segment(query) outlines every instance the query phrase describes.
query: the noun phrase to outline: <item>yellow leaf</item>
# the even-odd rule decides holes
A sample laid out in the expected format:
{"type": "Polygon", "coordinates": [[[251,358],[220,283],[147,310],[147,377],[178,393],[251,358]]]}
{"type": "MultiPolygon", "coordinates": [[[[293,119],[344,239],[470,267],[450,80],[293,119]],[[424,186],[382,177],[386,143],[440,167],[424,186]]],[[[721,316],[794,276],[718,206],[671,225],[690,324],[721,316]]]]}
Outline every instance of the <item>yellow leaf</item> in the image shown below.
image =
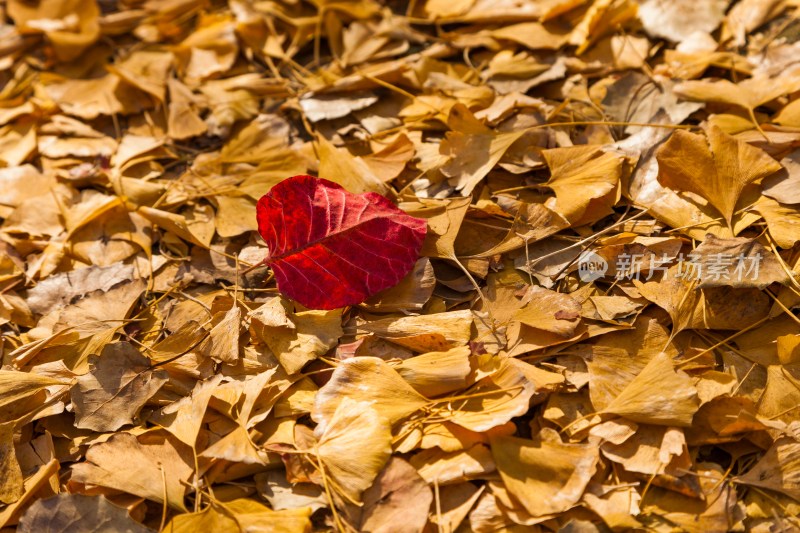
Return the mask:
{"type": "Polygon", "coordinates": [[[672,359],[665,353],[661,352],[655,356],[628,385],[602,412],[620,415],[636,422],[660,425],[681,426],[685,427],[691,425],[694,414],[698,409],[700,403],[694,386],[690,377],[682,371],[675,369],[672,359]]]}
{"type": "Polygon", "coordinates": [[[531,286],[523,299],[529,302],[514,314],[513,318],[531,327],[554,333],[567,337],[573,334],[580,321],[581,305],[568,295],[549,290],[538,286],[531,286]]]}
{"type": "Polygon", "coordinates": [[[390,457],[392,436],[390,422],[376,410],[376,406],[368,402],[355,400],[350,397],[346,397],[340,402],[319,438],[315,451],[326,473],[332,480],[332,488],[352,501],[359,501],[363,491],[370,487],[390,457]]]}
{"type": "Polygon", "coordinates": [[[590,479],[594,475],[599,453],[597,447],[591,444],[563,444],[555,430],[543,430],[540,435],[531,440],[514,437],[499,437],[491,441],[492,454],[499,472],[508,490],[524,507],[532,516],[544,516],[566,511],[578,503],[590,479]]]}
{"type": "Polygon", "coordinates": [[[594,221],[610,213],[612,207],[619,198],[619,182],[621,178],[624,158],[612,152],[604,152],[595,146],[584,145],[546,150],[542,153],[551,171],[551,176],[546,185],[555,191],[557,201],[553,208],[571,222],[573,226],[594,221]]]}
{"type": "Polygon", "coordinates": [[[398,373],[382,360],[374,357],[354,357],[339,364],[328,382],[316,395],[312,417],[324,431],[331,422],[338,406],[346,398],[355,401],[368,403],[392,424],[401,420],[427,405],[429,401],[412,388],[398,373]]]}
{"type": "Polygon", "coordinates": [[[364,160],[358,156],[354,156],[344,148],[337,148],[323,136],[319,135],[316,140],[317,151],[320,162],[319,167],[319,177],[339,184],[350,192],[355,193],[372,192],[385,193],[387,189],[383,182],[375,175],[364,160]]]}
{"type": "Polygon", "coordinates": [[[695,193],[704,198],[722,214],[730,227],[740,196],[747,185],[780,170],[780,164],[761,150],[728,135],[715,126],[711,126],[706,137],[681,130],[674,132],[670,139],[659,148],[657,155],[659,166],[659,180],[662,184],[675,190],[695,193]]]}

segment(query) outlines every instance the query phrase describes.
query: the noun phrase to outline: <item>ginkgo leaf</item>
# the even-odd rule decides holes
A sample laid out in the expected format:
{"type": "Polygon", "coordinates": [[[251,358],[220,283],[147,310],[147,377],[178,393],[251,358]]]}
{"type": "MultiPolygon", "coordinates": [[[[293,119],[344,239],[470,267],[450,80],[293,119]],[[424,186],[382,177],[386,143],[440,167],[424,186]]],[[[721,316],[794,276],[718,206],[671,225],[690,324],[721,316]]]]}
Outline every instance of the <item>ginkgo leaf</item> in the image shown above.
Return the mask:
{"type": "Polygon", "coordinates": [[[392,452],[391,443],[392,437],[390,421],[377,412],[375,405],[345,397],[339,404],[319,438],[315,451],[317,456],[333,482],[333,488],[344,495],[352,501],[359,501],[363,491],[370,487],[390,457],[392,452]]]}
{"type": "Polygon", "coordinates": [[[367,163],[361,158],[353,155],[345,148],[338,148],[322,136],[317,137],[318,154],[320,161],[319,175],[321,179],[336,183],[346,190],[356,193],[372,192],[379,193],[385,193],[387,188],[379,178],[375,176],[367,163]]]}
{"type": "MultiPolygon", "coordinates": [[[[446,139],[440,144],[440,152],[450,157],[449,161],[441,169],[443,174],[452,178],[456,189],[463,195],[468,196],[500,160],[505,153],[522,135],[524,131],[517,131],[506,133],[496,133],[485,127],[479,130],[455,131],[448,133],[446,139]]],[[[475,120],[469,110],[462,104],[457,104],[452,108],[449,122],[453,122],[453,115],[461,113],[475,120]]]]}
{"type": "Polygon", "coordinates": [[[690,426],[694,415],[698,410],[700,403],[692,380],[685,372],[675,369],[672,359],[665,353],[661,352],[652,358],[637,376],[628,385],[602,412],[620,415],[636,422],[672,426],[690,426]]]}
{"type": "Polygon", "coordinates": [[[368,297],[399,282],[414,267],[426,233],[425,222],[402,212],[384,197],[374,193],[352,195],[334,183],[309,176],[296,176],[278,184],[259,200],[257,208],[259,231],[269,247],[268,263],[274,271],[280,290],[307,307],[317,309],[333,309],[362,302],[368,297]]]}
{"type": "Polygon", "coordinates": [[[674,87],[675,93],[687,99],[708,102],[714,102],[732,105],[742,108],[748,112],[754,125],[759,126],[754,114],[755,108],[783,95],[797,91],[800,87],[800,83],[795,76],[777,76],[773,78],[754,77],[743,81],[737,84],[725,79],[707,80],[693,80],[682,82],[674,87]]]}
{"type": "Polygon", "coordinates": [[[14,439],[15,423],[13,422],[0,423],[0,502],[7,504],[11,504],[18,501],[24,495],[24,485],[23,474],[19,463],[17,457],[13,439],[14,439]]]}
{"type": "Polygon", "coordinates": [[[189,396],[185,396],[176,402],[167,406],[150,418],[150,420],[164,428],[187,445],[194,447],[203,421],[203,417],[205,413],[212,394],[221,381],[222,376],[217,375],[207,381],[197,383],[189,396]]]}
{"type": "Polygon", "coordinates": [[[400,458],[393,457],[389,461],[372,486],[363,493],[364,506],[360,511],[360,531],[393,531],[397,533],[415,533],[424,529],[433,496],[432,490],[419,475],[413,467],[400,458]]]}
{"type": "Polygon", "coordinates": [[[287,372],[292,375],[301,370],[306,363],[322,355],[335,345],[343,333],[341,325],[342,310],[315,310],[296,312],[291,312],[286,309],[291,304],[281,297],[275,297],[251,313],[251,331],[267,345],[287,372]]]}
{"type": "Polygon", "coordinates": [[[37,501],[26,510],[20,521],[17,531],[21,533],[28,533],[66,531],[75,528],[78,523],[81,531],[123,531],[127,533],[147,533],[153,530],[136,521],[129,515],[127,509],[112,503],[102,495],[90,496],[91,495],[62,493],[55,496],[37,501]]]}
{"type": "Polygon", "coordinates": [[[316,395],[312,417],[323,430],[330,424],[338,405],[346,398],[357,401],[370,403],[384,417],[393,423],[403,419],[429,403],[429,401],[412,388],[398,373],[382,360],[374,357],[354,357],[341,363],[333,373],[330,380],[316,395]]]}
{"type": "Polygon", "coordinates": [[[71,395],[75,413],[75,426],[100,432],[114,431],[127,424],[131,423],[142,407],[169,378],[165,371],[151,368],[149,359],[140,354],[130,343],[115,343],[107,346],[100,357],[96,359],[94,369],[89,373],[79,377],[71,395]]]}
{"type": "Polygon", "coordinates": [[[467,449],[447,452],[437,448],[426,449],[410,458],[410,462],[417,470],[420,476],[428,483],[443,485],[477,477],[481,477],[494,472],[496,468],[489,449],[483,444],[477,444],[467,449]]]}
{"type": "Polygon", "coordinates": [[[471,365],[469,359],[471,352],[469,347],[464,346],[451,349],[445,352],[432,352],[407,359],[394,368],[398,373],[421,394],[429,398],[467,387],[467,379],[471,371],[471,365]]]}
{"type": "Polygon", "coordinates": [[[43,392],[49,387],[70,384],[66,380],[25,372],[6,370],[0,370],[0,407],[0,422],[5,422],[13,420],[25,412],[20,412],[19,408],[25,406],[31,407],[29,400],[43,392]]]}
{"type": "Polygon", "coordinates": [[[598,449],[593,444],[576,444],[562,443],[559,437],[553,429],[547,429],[532,440],[510,437],[499,437],[491,441],[491,450],[499,472],[508,490],[524,507],[532,516],[542,516],[565,511],[577,504],[595,470],[599,454],[598,449]]]}
{"type": "Polygon", "coordinates": [[[375,320],[361,325],[358,329],[359,333],[371,333],[406,347],[417,352],[440,351],[445,351],[455,347],[464,345],[471,339],[471,330],[474,319],[473,312],[466,310],[441,313],[375,320]]]}
{"type": "Polygon", "coordinates": [[[194,533],[208,531],[222,531],[234,533],[246,533],[260,531],[268,531],[272,533],[307,533],[311,531],[311,524],[310,517],[312,510],[307,507],[274,511],[263,504],[253,499],[240,498],[232,501],[214,502],[204,510],[198,512],[181,514],[173,517],[163,530],[168,533],[194,533]]]}
{"type": "Polygon", "coordinates": [[[580,321],[581,305],[569,295],[560,293],[536,286],[531,286],[525,298],[530,301],[514,314],[514,319],[534,328],[543,330],[567,337],[573,334],[580,321]]]}
{"type": "Polygon", "coordinates": [[[462,198],[453,198],[443,201],[424,199],[420,199],[421,204],[409,204],[409,211],[416,216],[423,218],[427,221],[428,229],[421,253],[426,256],[452,259],[456,257],[454,244],[460,228],[471,202],[471,196],[462,198]]]}
{"type": "MultiPolygon", "coordinates": [[[[549,388],[553,383],[546,380],[555,376],[559,382],[562,377],[534,367],[513,358],[499,358],[491,363],[495,367],[490,375],[480,380],[463,395],[463,399],[436,405],[436,412],[444,419],[467,429],[478,432],[487,431],[503,424],[527,411],[532,397],[537,391],[549,388]]],[[[440,402],[447,401],[447,397],[443,397],[440,402]]]]}
{"type": "Polygon", "coordinates": [[[785,437],[776,440],[763,456],[748,472],[735,478],[737,482],[752,486],[764,488],[782,493],[796,500],[800,500],[800,479],[798,475],[800,463],[800,445],[793,438],[785,437]]]}
{"type": "Polygon", "coordinates": [[[755,210],[762,215],[768,227],[770,234],[779,246],[783,248],[792,248],[797,241],[800,240],[800,215],[797,210],[791,206],[785,205],[763,195],[754,206],[755,210]]]}
{"type": "Polygon", "coordinates": [[[86,453],[86,461],[72,465],[72,480],[83,483],[107,487],[165,504],[175,509],[185,511],[184,496],[186,492],[188,481],[194,470],[189,447],[172,438],[162,430],[137,437],[128,433],[115,433],[107,441],[93,444],[86,453]],[[128,467],[133,464],[137,465],[135,469],[128,467]]]}
{"type": "Polygon", "coordinates": [[[776,257],[761,244],[755,240],[744,238],[720,239],[708,234],[708,238],[694,250],[692,260],[699,272],[704,273],[697,284],[698,288],[723,286],[742,287],[755,287],[761,289],[773,283],[787,283],[789,277],[776,257]],[[759,264],[756,271],[754,264],[759,264]]]}
{"type": "Polygon", "coordinates": [[[644,283],[636,280],[632,280],[642,296],[666,310],[672,319],[673,335],[684,329],[741,329],[753,324],[766,315],[769,309],[770,299],[759,290],[752,288],[731,289],[726,287],[710,287],[706,289],[697,289],[697,275],[687,274],[688,267],[683,263],[667,270],[665,277],[660,282],[652,281],[644,283]],[[684,277],[680,277],[683,268],[684,277]]]}
{"type": "Polygon", "coordinates": [[[556,194],[556,203],[552,208],[574,225],[596,220],[610,213],[619,196],[619,182],[622,176],[624,158],[612,152],[604,152],[596,146],[587,145],[552,149],[541,152],[553,174],[547,184],[556,194]]]}
{"type": "Polygon", "coordinates": [[[749,184],[765,177],[781,169],[780,164],[761,150],[726,134],[716,126],[710,126],[706,137],[681,130],[676,131],[659,149],[656,156],[659,164],[659,182],[666,186],[679,191],[686,191],[697,194],[704,198],[721,213],[729,226],[731,226],[738,201],[745,187],[749,184]]]}

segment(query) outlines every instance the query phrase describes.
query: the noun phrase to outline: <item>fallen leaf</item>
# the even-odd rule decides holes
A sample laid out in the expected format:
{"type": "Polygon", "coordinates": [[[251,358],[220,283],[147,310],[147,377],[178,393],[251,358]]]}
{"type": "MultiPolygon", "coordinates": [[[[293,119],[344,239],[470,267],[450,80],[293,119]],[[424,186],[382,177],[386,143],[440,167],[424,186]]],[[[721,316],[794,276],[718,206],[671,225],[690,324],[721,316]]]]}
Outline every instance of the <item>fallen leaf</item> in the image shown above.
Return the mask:
{"type": "Polygon", "coordinates": [[[87,532],[112,532],[123,531],[127,533],[145,533],[152,530],[131,518],[126,509],[112,503],[102,495],[92,496],[88,495],[63,493],[49,498],[38,500],[29,507],[21,518],[17,530],[26,533],[40,532],[45,533],[52,533],[69,530],[78,533],[87,532]]]}
{"type": "Polygon", "coordinates": [[[422,530],[427,522],[429,509],[433,500],[432,491],[411,465],[399,458],[391,458],[374,482],[363,494],[364,504],[360,511],[359,530],[364,531],[408,533],[414,533],[422,530]]]}
{"type": "Polygon", "coordinates": [[[357,502],[361,501],[362,493],[370,487],[391,456],[391,423],[369,403],[345,397],[338,405],[322,431],[317,430],[319,440],[314,450],[322,466],[331,478],[332,489],[342,494],[351,501],[357,502]],[[358,447],[358,461],[352,461],[352,450],[358,447]]]}
{"type": "Polygon", "coordinates": [[[800,484],[798,478],[797,462],[800,458],[798,443],[789,438],[780,438],[773,443],[756,464],[745,473],[734,478],[737,482],[782,493],[796,500],[800,499],[800,484]]]}
{"type": "Polygon", "coordinates": [[[459,347],[443,352],[432,352],[407,359],[401,362],[394,370],[423,396],[430,398],[465,388],[468,384],[468,378],[472,370],[469,358],[471,351],[468,347],[459,347]]]}
{"type": "Polygon", "coordinates": [[[662,352],[653,357],[637,376],[628,385],[602,412],[620,415],[636,422],[665,425],[690,426],[693,416],[699,407],[699,400],[697,396],[697,389],[693,386],[692,381],[683,371],[676,370],[671,358],[662,352]]]}
{"type": "Polygon", "coordinates": [[[683,41],[696,32],[711,33],[722,23],[727,5],[724,0],[712,0],[700,2],[692,2],[688,0],[680,0],[668,8],[657,0],[645,0],[639,7],[638,15],[646,31],[654,37],[660,37],[679,42],[683,41]]]}
{"type": "Polygon", "coordinates": [[[417,470],[419,474],[428,484],[443,485],[462,482],[469,479],[484,477],[495,472],[496,468],[491,452],[485,444],[477,444],[463,451],[445,452],[437,448],[432,448],[421,452],[410,458],[410,464],[417,470]]]}
{"type": "Polygon", "coordinates": [[[693,253],[692,262],[701,274],[697,288],[725,286],[742,287],[755,287],[761,289],[772,283],[787,283],[789,278],[786,272],[774,255],[757,241],[744,238],[722,239],[709,235],[707,239],[696,248],[693,253]]]}
{"type": "Polygon", "coordinates": [[[556,194],[556,203],[551,207],[574,225],[590,222],[607,215],[619,197],[619,183],[622,176],[623,158],[613,152],[605,152],[594,146],[578,146],[566,148],[559,148],[543,151],[543,155],[551,171],[551,176],[547,184],[556,194]]]}
{"type": "Polygon", "coordinates": [[[317,310],[294,312],[287,311],[280,296],[275,298],[249,314],[252,318],[251,329],[270,349],[284,368],[290,374],[294,374],[301,370],[306,363],[326,353],[336,345],[343,333],[341,325],[341,310],[333,310],[325,311],[317,310]]]}
{"type": "Polygon", "coordinates": [[[0,466],[0,481],[0,502],[7,504],[11,504],[18,501],[24,494],[23,475],[16,454],[15,446],[13,441],[15,426],[15,422],[5,422],[0,425],[0,466]]]}
{"type": "Polygon", "coordinates": [[[800,150],[796,150],[780,160],[780,164],[784,167],[780,171],[764,179],[762,183],[762,191],[764,195],[774,199],[783,204],[796,204],[800,203],[800,194],[798,192],[800,185],[800,150]]]}
{"type": "Polygon", "coordinates": [[[386,186],[372,171],[367,163],[360,157],[354,156],[344,148],[337,148],[329,141],[320,135],[317,140],[318,146],[318,156],[320,161],[319,170],[320,179],[339,184],[345,190],[358,194],[368,192],[383,194],[387,191],[386,186]]]}
{"type": "Polygon", "coordinates": [[[191,462],[191,454],[182,443],[173,441],[165,432],[152,432],[137,437],[127,433],[118,433],[113,435],[106,441],[92,445],[86,453],[86,461],[72,466],[72,480],[82,483],[103,486],[145,498],[158,503],[166,504],[177,510],[186,511],[184,498],[189,480],[194,470],[191,462]],[[128,464],[136,464],[136,470],[126,468],[128,464]]]}
{"type": "Polygon", "coordinates": [[[499,472],[508,490],[524,507],[532,516],[544,516],[566,511],[578,503],[590,479],[594,475],[598,458],[598,449],[591,444],[583,445],[562,443],[554,430],[546,430],[531,440],[509,437],[499,437],[492,440],[491,450],[499,472]]]}
{"type": "Polygon", "coordinates": [[[297,176],[281,183],[258,201],[259,230],[271,252],[266,262],[273,268],[282,291],[310,308],[333,309],[362,302],[368,297],[397,283],[409,272],[415,263],[425,235],[423,222],[402,212],[381,196],[371,193],[360,196],[353,195],[331,182],[306,176],[297,176]],[[284,206],[302,202],[309,207],[306,212],[286,211],[284,206]]]}
{"type": "Polygon", "coordinates": [[[64,2],[56,1],[43,1],[34,5],[14,0],[8,5],[8,13],[20,27],[29,31],[43,31],[54,45],[56,55],[62,61],[70,61],[76,58],[95,42],[100,36],[100,30],[98,22],[100,11],[96,2],[92,0],[87,2],[75,1],[64,2]]]}
{"type": "Polygon", "coordinates": [[[312,417],[323,432],[334,416],[339,404],[346,398],[357,402],[368,403],[383,417],[393,424],[408,416],[428,404],[428,400],[415,391],[398,373],[382,360],[372,357],[355,357],[342,362],[333,373],[330,380],[316,395],[312,417]]]}
{"type": "MultiPolygon", "coordinates": [[[[442,168],[442,173],[451,178],[457,191],[466,196],[472,193],[474,189],[494,167],[513,143],[521,137],[522,132],[496,133],[485,127],[477,131],[452,131],[440,145],[440,151],[442,155],[449,156],[449,160],[442,168]]],[[[461,120],[452,116],[459,113],[472,114],[463,105],[457,104],[450,112],[450,121],[461,120]]]]}
{"type": "Polygon", "coordinates": [[[124,425],[131,424],[143,406],[161,387],[169,378],[164,370],[154,370],[147,358],[142,355],[129,343],[118,343],[107,346],[94,362],[94,367],[91,372],[79,377],[71,395],[75,411],[75,427],[102,432],[115,431],[124,425]]]}
{"type": "Polygon", "coordinates": [[[305,508],[278,511],[274,511],[254,500],[241,498],[231,501],[214,503],[202,511],[177,515],[165,526],[164,531],[171,533],[189,533],[199,531],[226,531],[244,533],[252,531],[261,531],[266,530],[277,533],[307,533],[311,531],[311,509],[305,508]]]}
{"type": "Polygon", "coordinates": [[[532,286],[524,298],[528,303],[518,310],[514,315],[514,319],[534,328],[554,333],[567,337],[573,334],[579,322],[581,309],[580,304],[568,295],[535,286],[532,286]]]}
{"type": "Polygon", "coordinates": [[[474,319],[472,312],[468,311],[454,311],[425,315],[379,319],[361,325],[358,329],[358,333],[371,333],[417,352],[444,351],[466,344],[471,339],[471,329],[474,319]]]}
{"type": "Polygon", "coordinates": [[[679,191],[688,191],[699,195],[705,199],[721,213],[730,227],[739,199],[746,186],[781,169],[777,162],[762,151],[728,135],[715,126],[710,126],[707,140],[700,135],[678,130],[659,149],[656,156],[659,164],[659,181],[664,185],[679,191]]]}

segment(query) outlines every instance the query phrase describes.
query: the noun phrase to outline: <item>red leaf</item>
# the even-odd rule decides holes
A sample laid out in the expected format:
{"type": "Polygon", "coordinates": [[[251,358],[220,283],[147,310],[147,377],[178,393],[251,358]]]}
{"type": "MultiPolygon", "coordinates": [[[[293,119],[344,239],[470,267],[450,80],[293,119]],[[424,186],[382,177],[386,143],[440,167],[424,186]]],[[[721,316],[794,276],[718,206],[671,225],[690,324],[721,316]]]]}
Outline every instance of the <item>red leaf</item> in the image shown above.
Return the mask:
{"type": "Polygon", "coordinates": [[[280,182],[257,202],[257,216],[259,232],[269,247],[269,256],[266,261],[273,269],[280,291],[308,308],[331,309],[359,303],[380,291],[396,284],[410,271],[418,258],[426,232],[426,221],[406,214],[378,193],[351,194],[334,182],[300,174],[280,182]]]}

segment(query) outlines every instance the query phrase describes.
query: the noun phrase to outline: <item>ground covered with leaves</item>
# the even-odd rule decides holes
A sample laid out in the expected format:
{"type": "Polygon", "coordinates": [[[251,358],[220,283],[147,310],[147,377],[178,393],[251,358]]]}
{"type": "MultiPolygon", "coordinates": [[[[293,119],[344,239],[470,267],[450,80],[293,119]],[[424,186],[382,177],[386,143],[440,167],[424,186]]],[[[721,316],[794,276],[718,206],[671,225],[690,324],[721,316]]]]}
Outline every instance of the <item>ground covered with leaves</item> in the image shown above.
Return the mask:
{"type": "Polygon", "coordinates": [[[406,3],[387,0],[4,0],[0,10],[0,527],[24,531],[314,531],[427,532],[784,531],[800,529],[800,283],[800,25],[797,0],[417,0],[406,3]],[[256,201],[280,181],[297,174],[319,175],[353,193],[378,192],[427,225],[420,258],[399,284],[350,307],[308,309],[278,292],[256,221],[256,201]]]}

